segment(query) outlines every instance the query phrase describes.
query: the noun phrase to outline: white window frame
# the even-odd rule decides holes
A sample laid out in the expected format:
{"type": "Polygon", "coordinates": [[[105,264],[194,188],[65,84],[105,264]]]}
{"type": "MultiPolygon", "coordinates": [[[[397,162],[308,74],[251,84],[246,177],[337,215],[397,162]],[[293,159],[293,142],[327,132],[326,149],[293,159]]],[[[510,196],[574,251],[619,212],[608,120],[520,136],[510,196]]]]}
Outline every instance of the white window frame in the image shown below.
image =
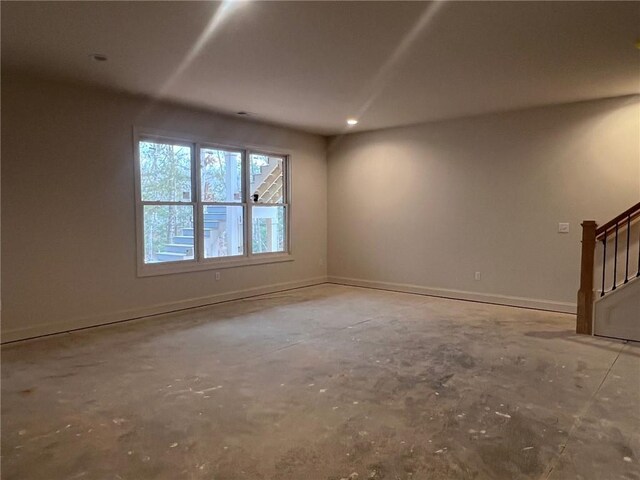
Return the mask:
{"type": "Polygon", "coordinates": [[[235,145],[231,142],[223,142],[153,129],[133,127],[135,195],[136,247],[137,276],[141,277],[198,271],[211,270],[293,261],[291,244],[291,163],[289,154],[269,147],[250,145],[235,145]],[[139,142],[144,140],[169,142],[192,147],[191,176],[192,197],[190,202],[142,201],[139,149],[139,142]],[[144,205],[173,205],[192,206],[194,213],[194,259],[168,262],[144,263],[144,205]],[[242,183],[241,202],[236,203],[222,202],[205,202],[201,200],[200,153],[201,148],[221,149],[241,153],[243,178],[242,183]],[[236,206],[243,208],[243,254],[225,257],[205,258],[202,243],[204,232],[203,207],[211,204],[236,206]],[[283,158],[283,203],[269,203],[253,202],[250,196],[250,154],[273,156],[283,158]],[[283,252],[252,253],[252,206],[285,206],[285,247],[283,252]]]}

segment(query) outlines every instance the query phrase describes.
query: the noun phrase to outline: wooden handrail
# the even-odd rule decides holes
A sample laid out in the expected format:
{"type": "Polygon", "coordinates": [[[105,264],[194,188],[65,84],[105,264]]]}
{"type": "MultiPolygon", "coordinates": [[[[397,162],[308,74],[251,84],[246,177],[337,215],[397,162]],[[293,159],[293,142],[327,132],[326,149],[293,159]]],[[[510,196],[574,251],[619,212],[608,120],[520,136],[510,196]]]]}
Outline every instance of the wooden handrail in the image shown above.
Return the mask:
{"type": "Polygon", "coordinates": [[[630,216],[632,220],[640,214],[640,202],[639,202],[608,222],[601,226],[596,229],[596,239],[600,239],[609,229],[613,228],[623,220],[628,220],[630,216]]]}
{"type": "MultiPolygon", "coordinates": [[[[600,294],[602,296],[609,292],[616,290],[618,284],[617,267],[618,257],[619,229],[626,227],[626,256],[624,262],[624,283],[627,283],[634,278],[629,276],[629,257],[631,222],[640,216],[640,201],[599,228],[594,220],[585,220],[582,224],[582,244],[580,278],[580,286],[577,297],[577,314],[576,333],[593,334],[594,272],[594,253],[597,240],[607,236],[609,230],[614,229],[613,240],[614,244],[613,267],[613,277],[611,281],[611,289],[607,291],[606,282],[607,242],[603,240],[602,265],[602,284],[600,294]]],[[[640,277],[640,246],[639,244],[638,263],[638,269],[635,275],[636,279],[640,277]]]]}

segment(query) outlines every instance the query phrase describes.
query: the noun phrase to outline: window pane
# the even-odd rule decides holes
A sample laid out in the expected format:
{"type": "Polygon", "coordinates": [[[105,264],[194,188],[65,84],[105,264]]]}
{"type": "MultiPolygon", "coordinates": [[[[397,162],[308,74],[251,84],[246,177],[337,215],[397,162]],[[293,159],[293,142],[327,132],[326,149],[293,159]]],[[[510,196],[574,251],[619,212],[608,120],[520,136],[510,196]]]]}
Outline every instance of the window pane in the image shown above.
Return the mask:
{"type": "Polygon", "coordinates": [[[242,156],[240,152],[231,152],[218,149],[202,148],[200,152],[201,178],[201,187],[202,201],[211,202],[241,202],[242,169],[242,156]]]}
{"type": "Polygon", "coordinates": [[[204,230],[204,246],[205,258],[213,258],[240,255],[244,254],[243,206],[230,206],[206,205],[203,212],[204,230]]]}
{"type": "Polygon", "coordinates": [[[283,177],[284,161],[283,157],[252,153],[250,156],[250,169],[251,173],[250,184],[250,195],[258,194],[258,203],[284,203],[284,186],[283,177]]]}
{"type": "Polygon", "coordinates": [[[279,206],[254,206],[252,209],[252,253],[281,252],[285,251],[285,207],[279,206]]]}
{"type": "Polygon", "coordinates": [[[142,201],[162,201],[191,202],[191,147],[182,145],[174,145],[167,143],[160,143],[149,141],[139,141],[140,174],[142,197],[142,201]]]}
{"type": "Polygon", "coordinates": [[[155,263],[188,260],[194,258],[193,206],[187,206],[171,205],[144,205],[144,249],[145,263],[155,263]]]}

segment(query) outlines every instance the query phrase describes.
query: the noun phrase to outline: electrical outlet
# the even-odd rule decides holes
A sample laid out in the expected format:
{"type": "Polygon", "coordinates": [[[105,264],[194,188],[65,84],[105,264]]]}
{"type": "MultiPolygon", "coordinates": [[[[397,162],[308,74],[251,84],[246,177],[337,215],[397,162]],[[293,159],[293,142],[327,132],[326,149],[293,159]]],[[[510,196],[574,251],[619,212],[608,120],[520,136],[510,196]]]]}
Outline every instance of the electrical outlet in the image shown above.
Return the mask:
{"type": "Polygon", "coordinates": [[[568,223],[559,223],[558,226],[558,233],[569,233],[570,229],[570,224],[568,223]]]}
{"type": "Polygon", "coordinates": [[[215,272],[215,280],[218,281],[220,280],[221,276],[220,277],[220,272],[215,272]]]}
{"type": "Polygon", "coordinates": [[[475,272],[475,280],[477,281],[481,280],[481,272],[475,272]]]}

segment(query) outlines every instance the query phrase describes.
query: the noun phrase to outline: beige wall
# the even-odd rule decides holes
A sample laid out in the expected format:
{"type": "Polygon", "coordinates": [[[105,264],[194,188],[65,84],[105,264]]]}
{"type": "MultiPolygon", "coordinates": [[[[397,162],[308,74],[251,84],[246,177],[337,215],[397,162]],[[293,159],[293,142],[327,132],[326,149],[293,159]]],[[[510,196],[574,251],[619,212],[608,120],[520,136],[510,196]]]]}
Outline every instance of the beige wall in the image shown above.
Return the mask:
{"type": "Polygon", "coordinates": [[[581,219],[592,219],[602,223],[640,200],[640,98],[627,97],[376,131],[333,138],[329,150],[329,277],[335,281],[573,312],[579,278],[581,219]],[[558,222],[570,222],[570,234],[557,234],[558,222]],[[474,281],[475,271],[481,271],[481,281],[474,281]]]}
{"type": "Polygon", "coordinates": [[[2,341],[93,325],[321,281],[326,276],[328,197],[329,273],[333,281],[568,311],[574,308],[578,278],[581,219],[603,221],[640,199],[640,102],[636,96],[355,134],[332,139],[327,164],[326,141],[321,137],[168,104],[152,104],[146,99],[4,73],[2,80],[2,341]],[[292,156],[292,234],[295,262],[221,269],[222,279],[216,283],[213,271],[138,278],[136,272],[132,129],[134,125],[190,134],[230,143],[260,145],[289,151],[292,156]],[[557,234],[557,222],[571,222],[571,234],[557,234]],[[481,271],[481,281],[474,281],[475,271],[481,271]]]}
{"type": "Polygon", "coordinates": [[[19,76],[2,74],[2,323],[3,341],[113,321],[233,297],[245,293],[258,293],[277,283],[279,288],[324,280],[326,273],[326,140],[322,137],[171,105],[152,105],[144,99],[19,76]],[[186,133],[227,143],[260,145],[290,152],[292,177],[292,245],[296,261],[221,270],[221,281],[215,282],[214,271],[136,278],[136,266],[132,129],[134,125],[186,133]]]}

